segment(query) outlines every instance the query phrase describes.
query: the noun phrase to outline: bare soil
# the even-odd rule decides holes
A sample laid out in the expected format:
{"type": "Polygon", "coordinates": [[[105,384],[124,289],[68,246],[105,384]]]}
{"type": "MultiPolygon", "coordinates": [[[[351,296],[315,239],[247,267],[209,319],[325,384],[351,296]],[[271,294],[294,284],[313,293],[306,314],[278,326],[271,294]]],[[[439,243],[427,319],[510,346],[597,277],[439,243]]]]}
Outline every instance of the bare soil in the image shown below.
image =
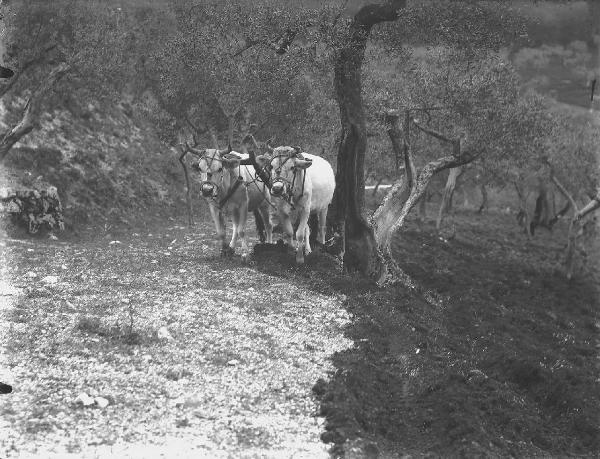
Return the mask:
{"type": "Polygon", "coordinates": [[[327,381],[321,381],[314,389],[321,402],[321,414],[328,418],[323,440],[335,442],[334,454],[359,457],[401,457],[408,454],[412,457],[597,457],[600,452],[600,401],[598,289],[598,271],[589,266],[586,273],[569,282],[558,269],[557,259],[565,242],[564,224],[551,233],[541,231],[534,240],[528,243],[511,216],[496,214],[481,216],[466,211],[456,217],[457,236],[449,241],[438,237],[431,222],[420,228],[413,222],[395,238],[394,252],[403,269],[439,303],[425,302],[423,293],[414,295],[399,287],[383,290],[369,289],[350,281],[335,287],[349,296],[346,306],[353,319],[345,334],[356,343],[353,348],[337,353],[332,360],[338,371],[327,381]]]}

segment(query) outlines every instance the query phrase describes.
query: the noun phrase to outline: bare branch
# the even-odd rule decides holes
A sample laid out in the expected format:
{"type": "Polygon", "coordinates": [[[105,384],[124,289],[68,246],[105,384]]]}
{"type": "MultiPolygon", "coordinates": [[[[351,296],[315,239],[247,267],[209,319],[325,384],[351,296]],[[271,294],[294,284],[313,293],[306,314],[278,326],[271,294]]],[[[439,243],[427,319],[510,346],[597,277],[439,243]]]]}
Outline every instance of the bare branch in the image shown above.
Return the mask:
{"type": "Polygon", "coordinates": [[[557,179],[555,175],[551,172],[551,179],[556,186],[564,197],[569,201],[574,210],[576,215],[579,213],[579,210],[576,202],[572,195],[571,195],[561,182],[557,179]]]}
{"type": "Polygon", "coordinates": [[[66,63],[62,63],[51,71],[47,78],[40,83],[28,100],[24,109],[21,120],[8,132],[0,140],[0,162],[2,162],[11,149],[19,140],[33,129],[35,121],[39,115],[40,105],[44,95],[50,90],[52,86],[64,76],[71,68],[71,64],[66,63]]]}
{"type": "Polygon", "coordinates": [[[585,216],[599,208],[600,208],[600,198],[598,197],[597,197],[593,199],[586,205],[580,210],[579,210],[575,216],[578,220],[579,220],[585,217],[585,216]]]}
{"type": "Polygon", "coordinates": [[[432,136],[439,139],[439,140],[450,143],[454,143],[456,141],[432,129],[422,126],[418,123],[416,119],[414,119],[412,120],[416,127],[423,132],[432,136]]]}
{"type": "Polygon", "coordinates": [[[0,98],[2,97],[11,90],[22,75],[31,67],[41,63],[46,56],[44,56],[58,45],[54,44],[53,45],[46,47],[39,55],[32,59],[24,63],[22,67],[16,73],[7,84],[0,88],[0,98]]]}

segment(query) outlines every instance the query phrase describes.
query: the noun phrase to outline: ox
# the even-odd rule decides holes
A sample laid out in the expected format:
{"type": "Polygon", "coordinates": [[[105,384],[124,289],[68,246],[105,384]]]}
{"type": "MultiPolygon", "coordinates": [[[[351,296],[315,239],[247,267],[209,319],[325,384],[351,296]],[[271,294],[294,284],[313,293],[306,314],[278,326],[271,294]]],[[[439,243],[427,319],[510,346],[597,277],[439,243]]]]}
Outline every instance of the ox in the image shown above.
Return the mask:
{"type": "Polygon", "coordinates": [[[295,237],[297,242],[296,261],[299,265],[304,262],[304,255],[311,253],[311,249],[309,240],[310,232],[308,220],[311,213],[317,214],[318,223],[317,241],[325,245],[325,232],[328,207],[332,200],[335,187],[335,176],[330,163],[321,157],[301,152],[300,147],[281,146],[273,149],[271,155],[256,157],[259,164],[267,167],[271,172],[271,194],[276,204],[279,220],[292,245],[294,236],[291,216],[294,211],[299,222],[295,237]]]}
{"type": "Polygon", "coordinates": [[[269,188],[257,175],[254,167],[241,164],[248,161],[248,156],[229,150],[208,149],[204,150],[197,150],[187,145],[188,150],[196,154],[199,158],[198,162],[193,167],[201,173],[201,194],[207,200],[221,246],[221,254],[226,255],[234,252],[238,239],[241,239],[242,249],[242,259],[247,259],[249,250],[245,232],[245,228],[249,211],[254,212],[257,219],[261,217],[266,234],[267,243],[272,243],[272,227],[269,214],[270,198],[269,188]],[[226,239],[226,225],[225,214],[231,212],[233,228],[232,238],[228,246],[226,239]]]}

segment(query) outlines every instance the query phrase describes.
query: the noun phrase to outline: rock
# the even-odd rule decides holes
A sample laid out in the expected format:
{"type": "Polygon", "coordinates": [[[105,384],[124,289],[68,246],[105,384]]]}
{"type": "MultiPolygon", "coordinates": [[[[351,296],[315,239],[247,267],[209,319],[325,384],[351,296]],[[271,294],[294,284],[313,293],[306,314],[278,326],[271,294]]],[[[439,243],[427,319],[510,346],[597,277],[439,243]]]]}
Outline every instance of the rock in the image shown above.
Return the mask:
{"type": "Polygon", "coordinates": [[[173,337],[170,333],[166,326],[162,326],[164,327],[160,327],[157,333],[158,337],[159,340],[170,341],[174,341],[173,337]]]}
{"type": "Polygon", "coordinates": [[[181,418],[176,420],[176,427],[182,428],[183,427],[188,427],[190,424],[190,422],[188,418],[181,418]]]}
{"type": "Polygon", "coordinates": [[[50,285],[58,283],[58,277],[56,276],[51,275],[50,276],[46,276],[40,280],[42,281],[40,282],[50,285]]]}
{"type": "Polygon", "coordinates": [[[81,405],[85,407],[91,406],[95,404],[95,399],[91,397],[86,393],[82,392],[74,399],[75,403],[81,405]]]}
{"type": "Polygon", "coordinates": [[[109,400],[103,397],[95,397],[94,399],[96,404],[101,408],[104,408],[108,406],[109,404],[109,400]]]}
{"type": "Polygon", "coordinates": [[[474,369],[470,371],[469,372],[468,381],[471,383],[479,384],[483,382],[488,379],[487,375],[480,370],[478,369],[474,369]]]}

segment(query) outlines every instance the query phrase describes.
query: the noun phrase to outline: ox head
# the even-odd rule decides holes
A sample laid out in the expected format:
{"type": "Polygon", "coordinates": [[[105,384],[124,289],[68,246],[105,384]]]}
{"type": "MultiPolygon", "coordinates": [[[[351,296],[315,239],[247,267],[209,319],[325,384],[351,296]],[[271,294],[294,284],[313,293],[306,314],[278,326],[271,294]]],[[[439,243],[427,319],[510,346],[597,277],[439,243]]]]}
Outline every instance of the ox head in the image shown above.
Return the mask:
{"type": "Polygon", "coordinates": [[[271,172],[272,182],[271,189],[271,193],[274,197],[289,196],[293,193],[293,189],[295,184],[303,179],[301,176],[304,170],[311,166],[312,160],[306,158],[302,155],[300,147],[281,146],[273,149],[272,155],[268,158],[263,156],[257,158],[257,162],[262,163],[267,163],[267,167],[271,172]]]}
{"type": "Polygon", "coordinates": [[[232,154],[230,150],[207,149],[199,151],[199,161],[192,166],[200,173],[201,179],[201,192],[203,197],[208,198],[215,198],[221,193],[229,188],[231,184],[231,177],[228,171],[235,168],[240,165],[241,159],[232,154]]]}

